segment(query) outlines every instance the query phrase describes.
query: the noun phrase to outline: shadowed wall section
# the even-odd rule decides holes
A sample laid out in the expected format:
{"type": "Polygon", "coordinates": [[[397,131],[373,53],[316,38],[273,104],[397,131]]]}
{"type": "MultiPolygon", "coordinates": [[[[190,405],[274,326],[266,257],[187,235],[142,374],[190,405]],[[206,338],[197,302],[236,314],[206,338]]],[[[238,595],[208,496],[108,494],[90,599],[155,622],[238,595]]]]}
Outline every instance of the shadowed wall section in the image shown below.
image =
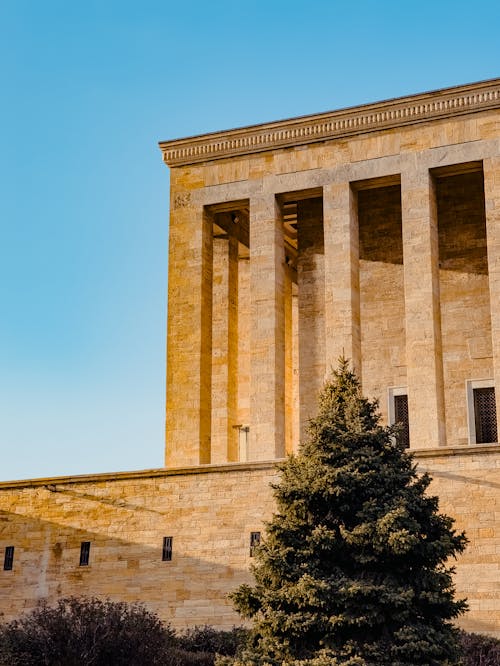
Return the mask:
{"type": "MultiPolygon", "coordinates": [[[[128,474],[102,475],[0,484],[0,557],[3,561],[5,546],[15,546],[13,571],[0,571],[0,608],[6,621],[32,609],[40,599],[54,600],[69,595],[96,595],[129,602],[141,601],[178,629],[207,623],[225,629],[242,622],[226,596],[240,584],[251,580],[249,548],[250,532],[264,530],[264,523],[274,509],[270,483],[278,478],[274,466],[262,463],[249,465],[213,466],[174,471],[156,470],[128,474]],[[78,566],[81,541],[91,541],[89,567],[78,566]],[[173,561],[162,561],[162,543],[165,536],[173,537],[173,561]]],[[[435,449],[417,457],[419,468],[428,470],[434,478],[431,491],[440,496],[440,509],[456,518],[457,529],[466,529],[471,543],[457,564],[456,581],[459,595],[467,596],[472,611],[460,621],[464,627],[476,631],[499,632],[500,608],[495,592],[499,580],[500,526],[496,518],[500,512],[500,485],[497,470],[500,465],[500,454],[492,447],[477,447],[477,452],[449,451],[445,454],[435,449]]]]}
{"type": "Polygon", "coordinates": [[[500,634],[500,450],[497,425],[500,397],[500,79],[346,109],[160,143],[163,156],[171,171],[165,469],[0,484],[0,558],[7,557],[5,570],[0,570],[0,611],[12,618],[44,597],[52,602],[67,594],[94,594],[132,602],[141,600],[178,628],[207,623],[226,628],[239,621],[226,595],[249,577],[249,533],[262,530],[274,508],[270,483],[276,479],[275,461],[295,450],[304,436],[325,376],[342,355],[349,358],[367,396],[379,398],[383,421],[403,421],[405,439],[421,468],[430,470],[441,505],[467,533],[471,544],[457,562],[457,592],[468,597],[471,611],[462,621],[466,628],[500,634]],[[91,542],[89,566],[79,566],[80,543],[91,542]],[[163,538],[173,537],[172,561],[162,561],[163,538]],[[14,548],[13,568],[9,568],[9,546],[14,548]]]}

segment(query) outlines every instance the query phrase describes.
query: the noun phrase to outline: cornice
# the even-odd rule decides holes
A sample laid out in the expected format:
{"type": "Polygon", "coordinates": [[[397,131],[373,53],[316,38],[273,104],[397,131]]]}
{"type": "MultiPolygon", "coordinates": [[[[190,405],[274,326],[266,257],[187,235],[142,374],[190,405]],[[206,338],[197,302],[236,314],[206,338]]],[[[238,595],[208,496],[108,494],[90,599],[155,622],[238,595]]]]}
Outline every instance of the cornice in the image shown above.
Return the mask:
{"type": "Polygon", "coordinates": [[[323,113],[174,140],[159,142],[165,163],[171,167],[183,166],[225,158],[314,143],[382,130],[473,113],[490,109],[500,108],[500,78],[486,81],[409,96],[323,113]]]}
{"type": "Polygon", "coordinates": [[[497,442],[493,444],[476,444],[456,446],[447,446],[435,448],[423,449],[410,449],[410,452],[418,459],[442,457],[447,458],[453,456],[474,456],[486,454],[494,454],[498,456],[500,452],[500,446],[497,442]]]}
{"type": "Polygon", "coordinates": [[[163,478],[175,476],[183,476],[218,473],[234,473],[273,469],[279,460],[263,461],[241,462],[215,464],[209,464],[185,467],[167,468],[158,468],[142,470],[88,474],[65,476],[48,477],[20,480],[4,481],[0,482],[0,490],[24,489],[36,487],[44,487],[53,492],[57,491],[59,486],[65,486],[69,484],[103,483],[158,478],[163,478]]]}

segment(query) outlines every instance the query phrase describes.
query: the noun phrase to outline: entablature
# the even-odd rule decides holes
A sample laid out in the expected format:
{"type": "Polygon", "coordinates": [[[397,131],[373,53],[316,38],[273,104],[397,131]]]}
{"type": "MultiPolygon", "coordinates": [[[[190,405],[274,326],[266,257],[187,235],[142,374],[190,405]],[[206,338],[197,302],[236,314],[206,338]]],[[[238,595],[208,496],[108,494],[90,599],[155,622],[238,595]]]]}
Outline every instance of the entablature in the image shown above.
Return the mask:
{"type": "Polygon", "coordinates": [[[171,167],[181,166],[278,149],[298,146],[425,122],[500,108],[500,78],[414,95],[317,114],[168,141],[159,142],[165,163],[171,167]]]}

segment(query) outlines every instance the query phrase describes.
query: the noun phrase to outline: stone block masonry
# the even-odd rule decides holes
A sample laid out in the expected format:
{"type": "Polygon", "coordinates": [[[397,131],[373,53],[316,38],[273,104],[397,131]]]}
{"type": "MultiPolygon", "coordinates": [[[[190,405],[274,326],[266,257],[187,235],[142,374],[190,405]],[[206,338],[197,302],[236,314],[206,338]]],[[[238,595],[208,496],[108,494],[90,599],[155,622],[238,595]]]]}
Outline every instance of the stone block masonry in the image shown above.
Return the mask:
{"type": "Polygon", "coordinates": [[[319,388],[341,354],[349,358],[361,378],[365,394],[379,399],[384,418],[391,419],[393,390],[407,394],[411,448],[418,449],[472,444],[466,384],[477,380],[494,382],[498,371],[497,243],[496,185],[498,178],[500,83],[496,80],[347,110],[159,144],[171,171],[172,200],[169,293],[169,349],[168,356],[166,465],[175,466],[236,460],[271,460],[297,448],[307,429],[319,388]],[[233,223],[223,229],[245,252],[247,282],[233,278],[229,318],[223,301],[218,296],[223,257],[213,244],[219,242],[206,223],[208,210],[229,212],[233,223]],[[236,445],[232,434],[243,425],[247,445],[236,445]],[[230,355],[220,347],[220,338],[233,341],[230,355]],[[220,377],[226,382],[228,399],[220,396],[220,377]],[[194,276],[186,290],[186,273],[194,276]]]}
{"type": "Polygon", "coordinates": [[[8,619],[34,607],[38,600],[85,593],[146,604],[178,628],[207,623],[223,628],[239,622],[226,595],[249,577],[249,533],[262,530],[274,507],[270,483],[276,476],[276,461],[297,449],[315,409],[317,393],[341,354],[350,359],[366,395],[379,400],[383,422],[404,421],[406,438],[420,468],[429,470],[442,507],[467,534],[471,543],[456,564],[457,593],[468,597],[471,611],[461,620],[465,628],[500,635],[500,452],[497,423],[500,374],[500,79],[332,112],[160,143],[163,158],[171,170],[165,470],[0,483],[0,611],[8,619]],[[89,561],[80,565],[81,543],[90,543],[89,561]],[[172,559],[162,553],[165,538],[172,538],[172,559]]]}
{"type": "Polygon", "coordinates": [[[204,623],[229,628],[239,621],[226,595],[239,584],[249,580],[249,554],[250,532],[263,530],[263,520],[270,516],[273,508],[270,483],[277,478],[274,464],[265,464],[199,467],[183,470],[155,470],[143,472],[46,479],[0,485],[0,559],[6,546],[15,546],[12,571],[0,571],[0,609],[7,620],[33,608],[40,599],[52,600],[69,595],[96,595],[129,602],[141,601],[178,629],[204,623]],[[173,537],[172,561],[162,561],[163,537],[173,537]],[[81,543],[89,541],[90,545],[89,566],[79,566],[81,543]]]}
{"type": "MultiPolygon", "coordinates": [[[[34,608],[39,600],[75,595],[96,595],[129,602],[141,601],[178,629],[207,623],[223,629],[242,622],[226,596],[243,582],[250,582],[250,532],[264,530],[264,523],[272,514],[274,507],[270,483],[278,479],[274,463],[237,464],[180,469],[44,479],[0,484],[0,557],[3,561],[6,546],[14,546],[13,569],[0,572],[0,608],[6,621],[34,608]],[[163,537],[173,537],[172,561],[162,561],[163,537]],[[81,542],[90,542],[89,566],[79,566],[81,542]]],[[[468,597],[470,611],[460,622],[468,630],[500,634],[500,452],[497,445],[474,448],[428,450],[415,454],[420,469],[429,471],[434,479],[430,490],[440,497],[440,509],[455,517],[457,529],[465,529],[471,542],[456,564],[457,595],[468,597]]]]}

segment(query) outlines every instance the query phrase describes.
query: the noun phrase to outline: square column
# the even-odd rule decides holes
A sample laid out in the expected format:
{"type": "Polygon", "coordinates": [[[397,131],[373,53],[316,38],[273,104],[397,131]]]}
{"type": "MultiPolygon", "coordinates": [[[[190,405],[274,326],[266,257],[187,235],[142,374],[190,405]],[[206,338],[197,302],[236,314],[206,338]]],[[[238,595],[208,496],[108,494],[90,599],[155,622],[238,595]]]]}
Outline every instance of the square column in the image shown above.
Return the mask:
{"type": "Polygon", "coordinates": [[[300,426],[299,438],[302,442],[306,437],[310,419],[317,415],[318,398],[325,382],[325,286],[324,263],[324,239],[322,203],[320,199],[307,199],[298,202],[298,255],[297,259],[298,305],[299,319],[298,323],[300,426]]]}
{"type": "Polygon", "coordinates": [[[339,358],[343,356],[348,359],[361,380],[360,300],[359,277],[359,237],[356,204],[356,198],[348,182],[327,184],[323,190],[324,255],[325,287],[325,328],[326,370],[327,374],[337,367],[339,358]]]}
{"type": "Polygon", "coordinates": [[[295,433],[294,430],[294,404],[293,399],[294,369],[293,344],[294,346],[293,331],[293,269],[289,266],[285,266],[284,278],[285,282],[284,294],[285,346],[285,448],[286,454],[291,454],[294,450],[295,433]]]}
{"type": "Polygon", "coordinates": [[[213,301],[212,324],[212,408],[211,463],[224,463],[238,460],[238,431],[234,426],[238,424],[237,411],[238,384],[237,380],[238,366],[238,241],[235,237],[225,234],[213,237],[213,301]]]}
{"type": "Polygon", "coordinates": [[[212,222],[201,207],[192,206],[186,198],[172,196],[170,220],[167,355],[166,449],[165,463],[167,467],[193,466],[210,462],[211,409],[212,315],[212,222]]]}
{"type": "Polygon", "coordinates": [[[284,299],[285,277],[285,264],[283,230],[280,213],[274,194],[258,194],[250,199],[250,290],[251,308],[250,337],[251,353],[249,460],[268,460],[283,457],[285,453],[285,306],[284,299]]]}
{"type": "MultiPolygon", "coordinates": [[[[238,406],[238,411],[236,423],[244,427],[248,427],[250,422],[250,333],[251,327],[250,304],[250,265],[248,248],[243,249],[240,245],[240,252],[238,266],[238,394],[237,398],[238,406]]],[[[247,461],[247,452],[245,446],[238,456],[239,461],[247,461]]],[[[248,437],[245,433],[245,442],[248,437]]]]}
{"type": "Polygon", "coordinates": [[[496,402],[497,422],[499,422],[500,410],[500,156],[488,158],[483,161],[487,242],[491,324],[492,347],[496,402]]]}
{"type": "Polygon", "coordinates": [[[401,177],[402,221],[405,303],[407,376],[410,435],[410,447],[415,448],[432,448],[446,445],[440,304],[438,222],[433,179],[427,167],[419,164],[417,158],[413,157],[405,162],[401,177]]]}

